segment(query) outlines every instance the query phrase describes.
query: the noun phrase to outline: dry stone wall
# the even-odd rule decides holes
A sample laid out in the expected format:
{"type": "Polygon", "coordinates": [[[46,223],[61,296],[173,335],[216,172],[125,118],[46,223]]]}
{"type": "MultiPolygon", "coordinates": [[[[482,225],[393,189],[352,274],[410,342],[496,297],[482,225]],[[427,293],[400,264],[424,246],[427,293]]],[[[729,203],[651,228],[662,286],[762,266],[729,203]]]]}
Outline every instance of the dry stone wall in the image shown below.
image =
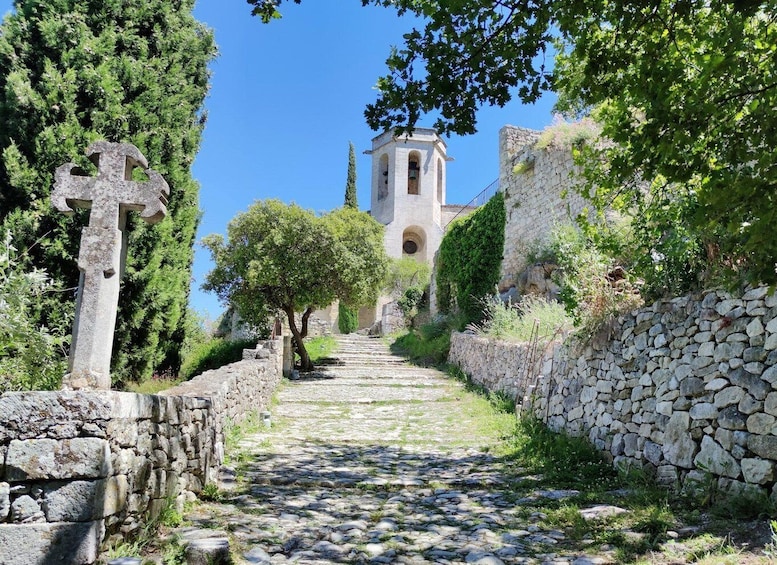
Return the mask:
{"type": "Polygon", "coordinates": [[[102,544],[115,538],[129,539],[169,504],[181,504],[215,479],[224,454],[224,426],[241,422],[250,412],[268,406],[271,395],[281,378],[282,363],[281,341],[260,342],[256,350],[246,350],[242,361],[203,374],[158,396],[112,391],[72,391],[7,393],[0,397],[0,564],[24,565],[62,563],[82,565],[95,562],[102,544]]]}
{"type": "Polygon", "coordinates": [[[527,268],[526,257],[531,247],[546,238],[556,224],[567,222],[576,217],[585,207],[585,199],[570,189],[576,169],[570,149],[556,148],[538,149],[534,147],[541,132],[506,125],[500,132],[499,138],[500,162],[500,187],[504,194],[506,214],[505,240],[500,287],[501,292],[516,284],[520,275],[527,268]],[[520,172],[513,172],[517,165],[520,172]]]}
{"type": "Polygon", "coordinates": [[[531,411],[553,429],[585,436],[618,465],[633,465],[653,471],[661,483],[693,489],[708,483],[710,476],[718,488],[732,494],[765,494],[777,499],[775,466],[777,462],[777,295],[769,295],[765,287],[757,287],[735,297],[722,292],[710,292],[700,297],[682,297],[659,302],[622,317],[611,329],[609,340],[601,336],[584,345],[568,340],[549,348],[528,371],[524,364],[530,346],[490,342],[476,336],[456,333],[452,340],[450,360],[486,387],[514,393],[518,401],[536,381],[536,393],[531,411]]]}

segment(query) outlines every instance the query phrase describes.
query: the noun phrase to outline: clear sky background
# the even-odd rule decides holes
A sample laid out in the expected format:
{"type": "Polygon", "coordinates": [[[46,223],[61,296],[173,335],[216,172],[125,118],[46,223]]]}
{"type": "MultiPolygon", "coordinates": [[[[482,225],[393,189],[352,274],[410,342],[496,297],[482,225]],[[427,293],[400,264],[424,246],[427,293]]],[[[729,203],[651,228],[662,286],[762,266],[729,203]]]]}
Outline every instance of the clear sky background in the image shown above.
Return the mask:
{"type": "MultiPolygon", "coordinates": [[[[375,82],[386,72],[385,61],[392,45],[401,46],[403,34],[419,23],[408,17],[399,18],[394,10],[372,6],[362,7],[360,0],[303,0],[302,4],[282,4],[283,18],[267,24],[250,15],[250,6],[242,0],[199,0],[194,15],[214,30],[220,54],[212,64],[211,91],[205,102],[208,118],[200,151],[193,166],[193,176],[200,182],[200,203],[203,213],[197,238],[212,233],[225,233],[228,221],[258,199],[275,198],[321,212],[343,205],[349,141],[354,143],[357,155],[357,184],[360,209],[369,209],[371,160],[363,151],[371,147],[371,139],[378,134],[367,127],[363,114],[365,106],[376,99],[375,82]]],[[[478,134],[446,139],[448,154],[455,159],[447,167],[447,202],[465,204],[498,177],[498,129],[507,124],[540,129],[551,123],[552,97],[547,96],[535,106],[525,106],[515,101],[502,108],[485,108],[478,113],[478,134]]],[[[199,289],[211,265],[208,252],[197,246],[191,297],[191,306],[212,320],[223,310],[216,297],[199,289]]],[[[12,1],[0,0],[1,13],[11,10],[12,1]]],[[[420,127],[431,127],[434,118],[419,121],[420,127]]]]}

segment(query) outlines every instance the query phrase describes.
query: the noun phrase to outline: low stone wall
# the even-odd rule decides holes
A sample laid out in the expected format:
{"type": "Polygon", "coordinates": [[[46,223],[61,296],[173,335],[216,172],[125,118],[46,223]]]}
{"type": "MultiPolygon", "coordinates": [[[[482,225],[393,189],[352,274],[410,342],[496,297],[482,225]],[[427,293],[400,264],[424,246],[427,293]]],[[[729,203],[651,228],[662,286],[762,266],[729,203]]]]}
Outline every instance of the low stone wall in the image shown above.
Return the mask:
{"type": "Polygon", "coordinates": [[[75,391],[7,393],[0,397],[0,563],[18,565],[59,563],[91,565],[97,558],[101,545],[116,538],[131,539],[148,521],[154,519],[169,504],[181,504],[215,479],[224,454],[224,427],[230,423],[239,423],[249,412],[266,407],[282,373],[282,346],[279,340],[260,343],[256,350],[246,350],[242,361],[203,374],[158,396],[111,391],[75,391]]]}
{"type": "Polygon", "coordinates": [[[485,387],[516,392],[517,397],[536,381],[537,385],[532,412],[554,429],[585,436],[617,464],[636,465],[656,473],[660,482],[690,488],[707,483],[710,476],[721,490],[736,494],[762,494],[777,497],[775,466],[777,462],[777,295],[769,295],[763,286],[736,297],[713,291],[699,298],[685,297],[662,301],[624,316],[611,328],[610,339],[600,337],[585,345],[569,341],[550,347],[528,371],[523,365],[529,345],[493,343],[475,336],[461,334],[453,335],[450,359],[485,387]]]}

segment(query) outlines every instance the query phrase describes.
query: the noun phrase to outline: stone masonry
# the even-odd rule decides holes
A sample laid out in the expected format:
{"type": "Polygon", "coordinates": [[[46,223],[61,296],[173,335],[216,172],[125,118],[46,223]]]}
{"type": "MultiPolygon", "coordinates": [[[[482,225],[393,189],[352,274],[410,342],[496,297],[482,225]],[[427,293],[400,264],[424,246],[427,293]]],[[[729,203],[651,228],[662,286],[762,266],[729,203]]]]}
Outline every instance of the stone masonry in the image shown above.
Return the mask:
{"type": "Polygon", "coordinates": [[[777,294],[769,295],[766,287],[756,287],[736,297],[716,290],[699,297],[687,296],[659,302],[621,317],[606,336],[598,336],[586,345],[570,340],[549,347],[535,367],[522,367],[529,345],[495,343],[473,335],[454,334],[449,359],[486,387],[506,391],[520,400],[534,382],[537,386],[532,411],[553,429],[586,436],[617,465],[635,465],[653,472],[662,483],[694,489],[711,478],[720,490],[735,494],[762,494],[777,497],[777,294]]]}
{"type": "Polygon", "coordinates": [[[169,504],[181,504],[215,479],[224,454],[224,429],[231,423],[239,423],[249,412],[266,407],[281,376],[282,353],[279,341],[261,342],[256,350],[245,350],[244,360],[203,374],[158,396],[112,391],[73,391],[6,393],[0,397],[0,565],[89,564],[96,562],[101,544],[109,540],[130,539],[169,504]]]}
{"type": "Polygon", "coordinates": [[[499,181],[504,195],[506,212],[505,242],[500,285],[500,291],[504,291],[515,285],[519,275],[527,268],[526,255],[531,246],[545,238],[557,224],[569,222],[585,208],[585,200],[571,189],[575,168],[570,150],[561,148],[536,149],[534,146],[541,132],[507,125],[499,133],[500,174],[499,181]],[[516,165],[520,168],[520,172],[514,172],[516,165]]]}

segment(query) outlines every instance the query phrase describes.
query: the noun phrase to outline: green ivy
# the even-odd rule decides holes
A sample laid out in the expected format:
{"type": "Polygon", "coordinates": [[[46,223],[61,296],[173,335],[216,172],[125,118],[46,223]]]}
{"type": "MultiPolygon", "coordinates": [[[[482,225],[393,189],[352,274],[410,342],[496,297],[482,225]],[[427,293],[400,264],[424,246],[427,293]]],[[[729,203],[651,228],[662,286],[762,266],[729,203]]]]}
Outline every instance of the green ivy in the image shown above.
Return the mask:
{"type": "Polygon", "coordinates": [[[439,311],[447,314],[458,307],[465,316],[468,321],[478,321],[482,315],[479,299],[492,293],[499,280],[503,249],[506,214],[502,193],[497,193],[489,202],[472,214],[452,224],[443,239],[439,251],[437,269],[437,299],[439,311]]]}

